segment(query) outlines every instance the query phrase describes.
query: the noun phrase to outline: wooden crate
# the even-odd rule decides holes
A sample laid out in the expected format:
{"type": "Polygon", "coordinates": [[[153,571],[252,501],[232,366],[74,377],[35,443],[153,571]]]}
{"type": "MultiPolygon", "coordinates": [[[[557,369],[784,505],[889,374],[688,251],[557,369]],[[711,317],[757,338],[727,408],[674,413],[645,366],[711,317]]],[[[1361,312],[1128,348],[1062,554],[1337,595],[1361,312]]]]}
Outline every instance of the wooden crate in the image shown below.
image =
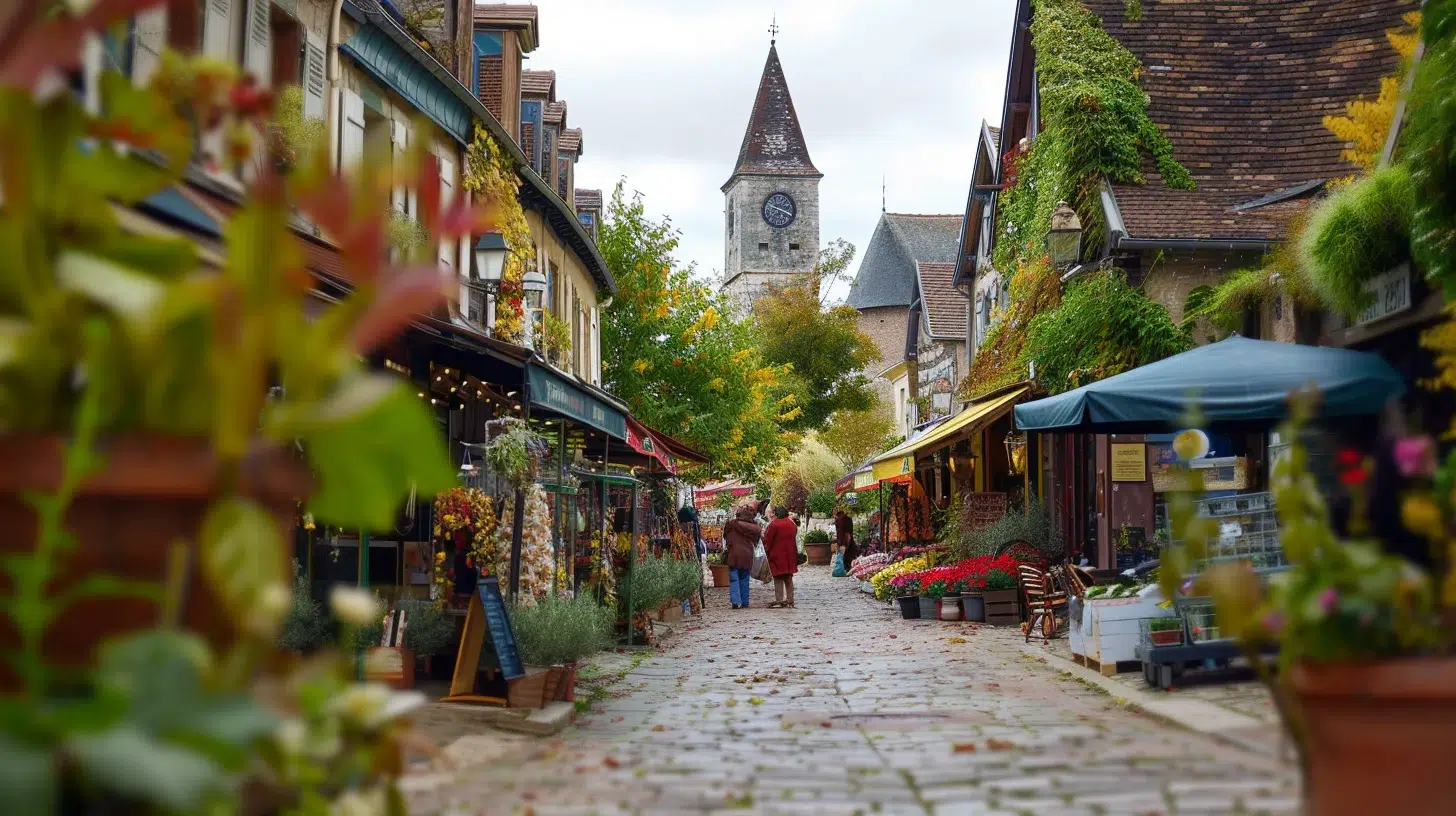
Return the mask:
{"type": "Polygon", "coordinates": [[[985,622],[994,625],[1018,625],[1021,621],[1021,614],[1018,589],[986,591],[982,593],[985,607],[985,622]]]}

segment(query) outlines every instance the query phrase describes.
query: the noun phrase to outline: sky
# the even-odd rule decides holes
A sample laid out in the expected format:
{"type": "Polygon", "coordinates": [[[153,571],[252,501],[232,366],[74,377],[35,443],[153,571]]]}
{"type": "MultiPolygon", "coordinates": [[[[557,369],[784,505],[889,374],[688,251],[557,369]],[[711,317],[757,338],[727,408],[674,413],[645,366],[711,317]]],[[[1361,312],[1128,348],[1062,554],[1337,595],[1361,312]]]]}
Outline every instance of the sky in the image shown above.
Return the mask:
{"type": "Polygon", "coordinates": [[[1015,0],[537,0],[541,46],[525,62],[526,69],[557,71],[557,98],[568,102],[567,126],[583,128],[584,153],[576,168],[578,188],[601,188],[607,197],[620,178],[644,196],[649,214],[668,217],[683,232],[678,261],[696,264],[699,276],[718,276],[723,266],[724,198],[720,189],[733,169],[767,54],[770,22],[777,18],[779,55],[813,162],[820,171],[821,243],[844,237],[857,248],[853,272],[880,216],[882,177],[890,213],[963,213],[980,122],[999,120],[1015,0]]]}

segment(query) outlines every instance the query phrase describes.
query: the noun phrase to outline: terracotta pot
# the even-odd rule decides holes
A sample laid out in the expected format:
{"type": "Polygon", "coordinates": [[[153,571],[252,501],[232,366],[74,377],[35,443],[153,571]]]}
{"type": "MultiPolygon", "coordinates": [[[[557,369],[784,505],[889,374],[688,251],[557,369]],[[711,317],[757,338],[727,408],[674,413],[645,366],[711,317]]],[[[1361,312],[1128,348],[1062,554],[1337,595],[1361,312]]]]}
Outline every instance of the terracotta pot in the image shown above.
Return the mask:
{"type": "Polygon", "coordinates": [[[807,563],[811,565],[822,566],[829,565],[831,560],[831,543],[806,543],[804,546],[807,557],[807,563]]]}
{"type": "Polygon", "coordinates": [[[713,581],[713,586],[716,588],[730,587],[730,568],[725,564],[711,564],[710,569],[713,581]]]}
{"type": "Polygon", "coordinates": [[[525,676],[509,681],[507,688],[507,706],[513,708],[540,708],[555,697],[560,678],[551,667],[527,666],[525,676]]]}
{"type": "MultiPolygon", "coordinates": [[[[66,514],[65,527],[76,537],[76,548],[62,557],[58,577],[47,587],[51,594],[62,592],[89,576],[99,574],[160,584],[165,580],[171,545],[176,541],[188,541],[190,553],[181,623],[222,649],[235,638],[234,625],[202,573],[196,549],[199,527],[209,504],[224,493],[224,485],[230,477],[237,493],[260,502],[275,518],[286,558],[291,551],[296,502],[309,494],[313,480],[304,462],[286,448],[261,448],[244,458],[233,475],[224,472],[205,439],[138,434],[119,437],[97,444],[106,465],[83,483],[66,514]]],[[[0,549],[3,554],[31,552],[35,542],[36,517],[21,495],[26,492],[54,493],[61,478],[64,439],[55,435],[11,435],[0,437],[0,529],[6,530],[0,549]]],[[[44,658],[56,667],[83,668],[93,664],[95,647],[107,637],[156,626],[160,610],[152,601],[132,598],[88,598],[71,605],[44,635],[44,658]]],[[[19,637],[7,619],[0,619],[0,649],[9,654],[19,647],[19,637]]],[[[0,689],[13,689],[17,680],[8,665],[0,667],[0,689]]],[[[12,592],[8,577],[0,573],[0,595],[12,592]]]]}
{"type": "Polygon", "coordinates": [[[1308,813],[1312,816],[1336,816],[1383,813],[1418,816],[1450,813],[1456,798],[1456,657],[1401,659],[1368,664],[1299,665],[1292,669],[1290,680],[1305,729],[1308,813]]]}
{"type": "Polygon", "coordinates": [[[1149,631],[1149,638],[1153,645],[1158,646],[1176,646],[1182,644],[1184,633],[1180,630],[1149,631]]]}

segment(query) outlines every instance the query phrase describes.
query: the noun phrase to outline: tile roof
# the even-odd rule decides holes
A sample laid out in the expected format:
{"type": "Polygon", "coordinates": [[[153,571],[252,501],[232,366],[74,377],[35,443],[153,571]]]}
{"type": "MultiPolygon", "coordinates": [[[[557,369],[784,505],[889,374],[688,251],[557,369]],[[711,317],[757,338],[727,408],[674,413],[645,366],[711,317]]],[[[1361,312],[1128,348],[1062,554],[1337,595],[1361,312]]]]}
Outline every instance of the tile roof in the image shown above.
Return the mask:
{"type": "Polygon", "coordinates": [[[603,205],[603,194],[601,189],[588,189],[576,188],[574,192],[575,202],[578,209],[584,209],[595,208],[600,209],[603,205]]]}
{"type": "Polygon", "coordinates": [[[582,130],[578,128],[567,128],[562,131],[558,143],[558,150],[562,151],[575,152],[579,154],[582,152],[582,130]]]}
{"type": "Polygon", "coordinates": [[[533,70],[524,70],[521,75],[521,94],[548,96],[554,101],[554,97],[556,76],[554,70],[537,71],[533,70]]]}
{"type": "Polygon", "coordinates": [[[999,154],[1001,137],[1001,131],[998,126],[990,125],[986,125],[987,129],[991,136],[992,146],[999,154]]]}
{"type": "Polygon", "coordinates": [[[544,111],[543,118],[543,122],[547,124],[564,124],[567,110],[567,106],[565,101],[555,101],[547,104],[544,111]]]}
{"type": "Polygon", "coordinates": [[[1150,98],[1150,116],[1172,140],[1174,155],[1194,176],[1198,190],[1168,190],[1148,160],[1144,162],[1145,185],[1114,185],[1114,193],[1129,237],[1280,240],[1289,216],[1306,206],[1295,200],[1235,213],[1233,206],[1312,180],[1343,177],[1355,170],[1338,156],[1344,145],[1321,126],[1324,116],[1341,114],[1347,101],[1378,95],[1380,77],[1396,72],[1400,58],[1386,41],[1385,31],[1401,25],[1400,16],[1419,5],[1411,0],[1265,0],[1163,0],[1144,4],[1141,21],[1128,21],[1125,0],[1086,0],[1087,6],[1100,16],[1107,31],[1144,63],[1140,83],[1150,98]]]}
{"type": "Polygon", "coordinates": [[[915,296],[916,262],[953,263],[957,252],[962,220],[962,215],[921,215],[884,213],[866,249],[846,301],[847,305],[860,310],[888,306],[908,307],[915,296]]]}
{"type": "Polygon", "coordinates": [[[519,4],[503,3],[501,4],[474,4],[474,20],[480,22],[490,21],[499,22],[516,22],[522,25],[538,23],[539,14],[538,9],[534,4],[519,4]]]}
{"type": "Polygon", "coordinates": [[[765,174],[821,177],[811,160],[775,46],[771,45],[753,107],[731,179],[741,174],[765,174]]]}
{"type": "Polygon", "coordinates": [[[932,339],[966,340],[968,302],[965,296],[954,288],[953,281],[955,263],[916,262],[917,278],[923,309],[932,339]]]}

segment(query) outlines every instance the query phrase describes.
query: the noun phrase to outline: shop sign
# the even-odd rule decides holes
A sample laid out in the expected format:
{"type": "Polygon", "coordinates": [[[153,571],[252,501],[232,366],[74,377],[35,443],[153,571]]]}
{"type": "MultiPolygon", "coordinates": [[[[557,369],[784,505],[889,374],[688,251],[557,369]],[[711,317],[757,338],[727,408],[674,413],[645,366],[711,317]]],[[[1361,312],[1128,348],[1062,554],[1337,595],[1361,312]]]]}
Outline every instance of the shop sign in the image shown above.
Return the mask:
{"type": "Polygon", "coordinates": [[[529,380],[532,403],[547,409],[567,416],[605,432],[619,439],[627,439],[626,418],[624,414],[610,407],[554,374],[534,365],[529,368],[529,380]]]}
{"type": "Polygon", "coordinates": [[[1142,443],[1131,443],[1127,444],[1114,444],[1110,445],[1111,473],[1113,482],[1142,482],[1147,480],[1147,458],[1146,445],[1142,443]]]}
{"type": "Polygon", "coordinates": [[[1411,308],[1411,273],[1409,264],[1402,264],[1369,280],[1363,285],[1362,290],[1369,303],[1354,321],[1354,325],[1361,325],[1373,322],[1407,310],[1411,308]]]}

